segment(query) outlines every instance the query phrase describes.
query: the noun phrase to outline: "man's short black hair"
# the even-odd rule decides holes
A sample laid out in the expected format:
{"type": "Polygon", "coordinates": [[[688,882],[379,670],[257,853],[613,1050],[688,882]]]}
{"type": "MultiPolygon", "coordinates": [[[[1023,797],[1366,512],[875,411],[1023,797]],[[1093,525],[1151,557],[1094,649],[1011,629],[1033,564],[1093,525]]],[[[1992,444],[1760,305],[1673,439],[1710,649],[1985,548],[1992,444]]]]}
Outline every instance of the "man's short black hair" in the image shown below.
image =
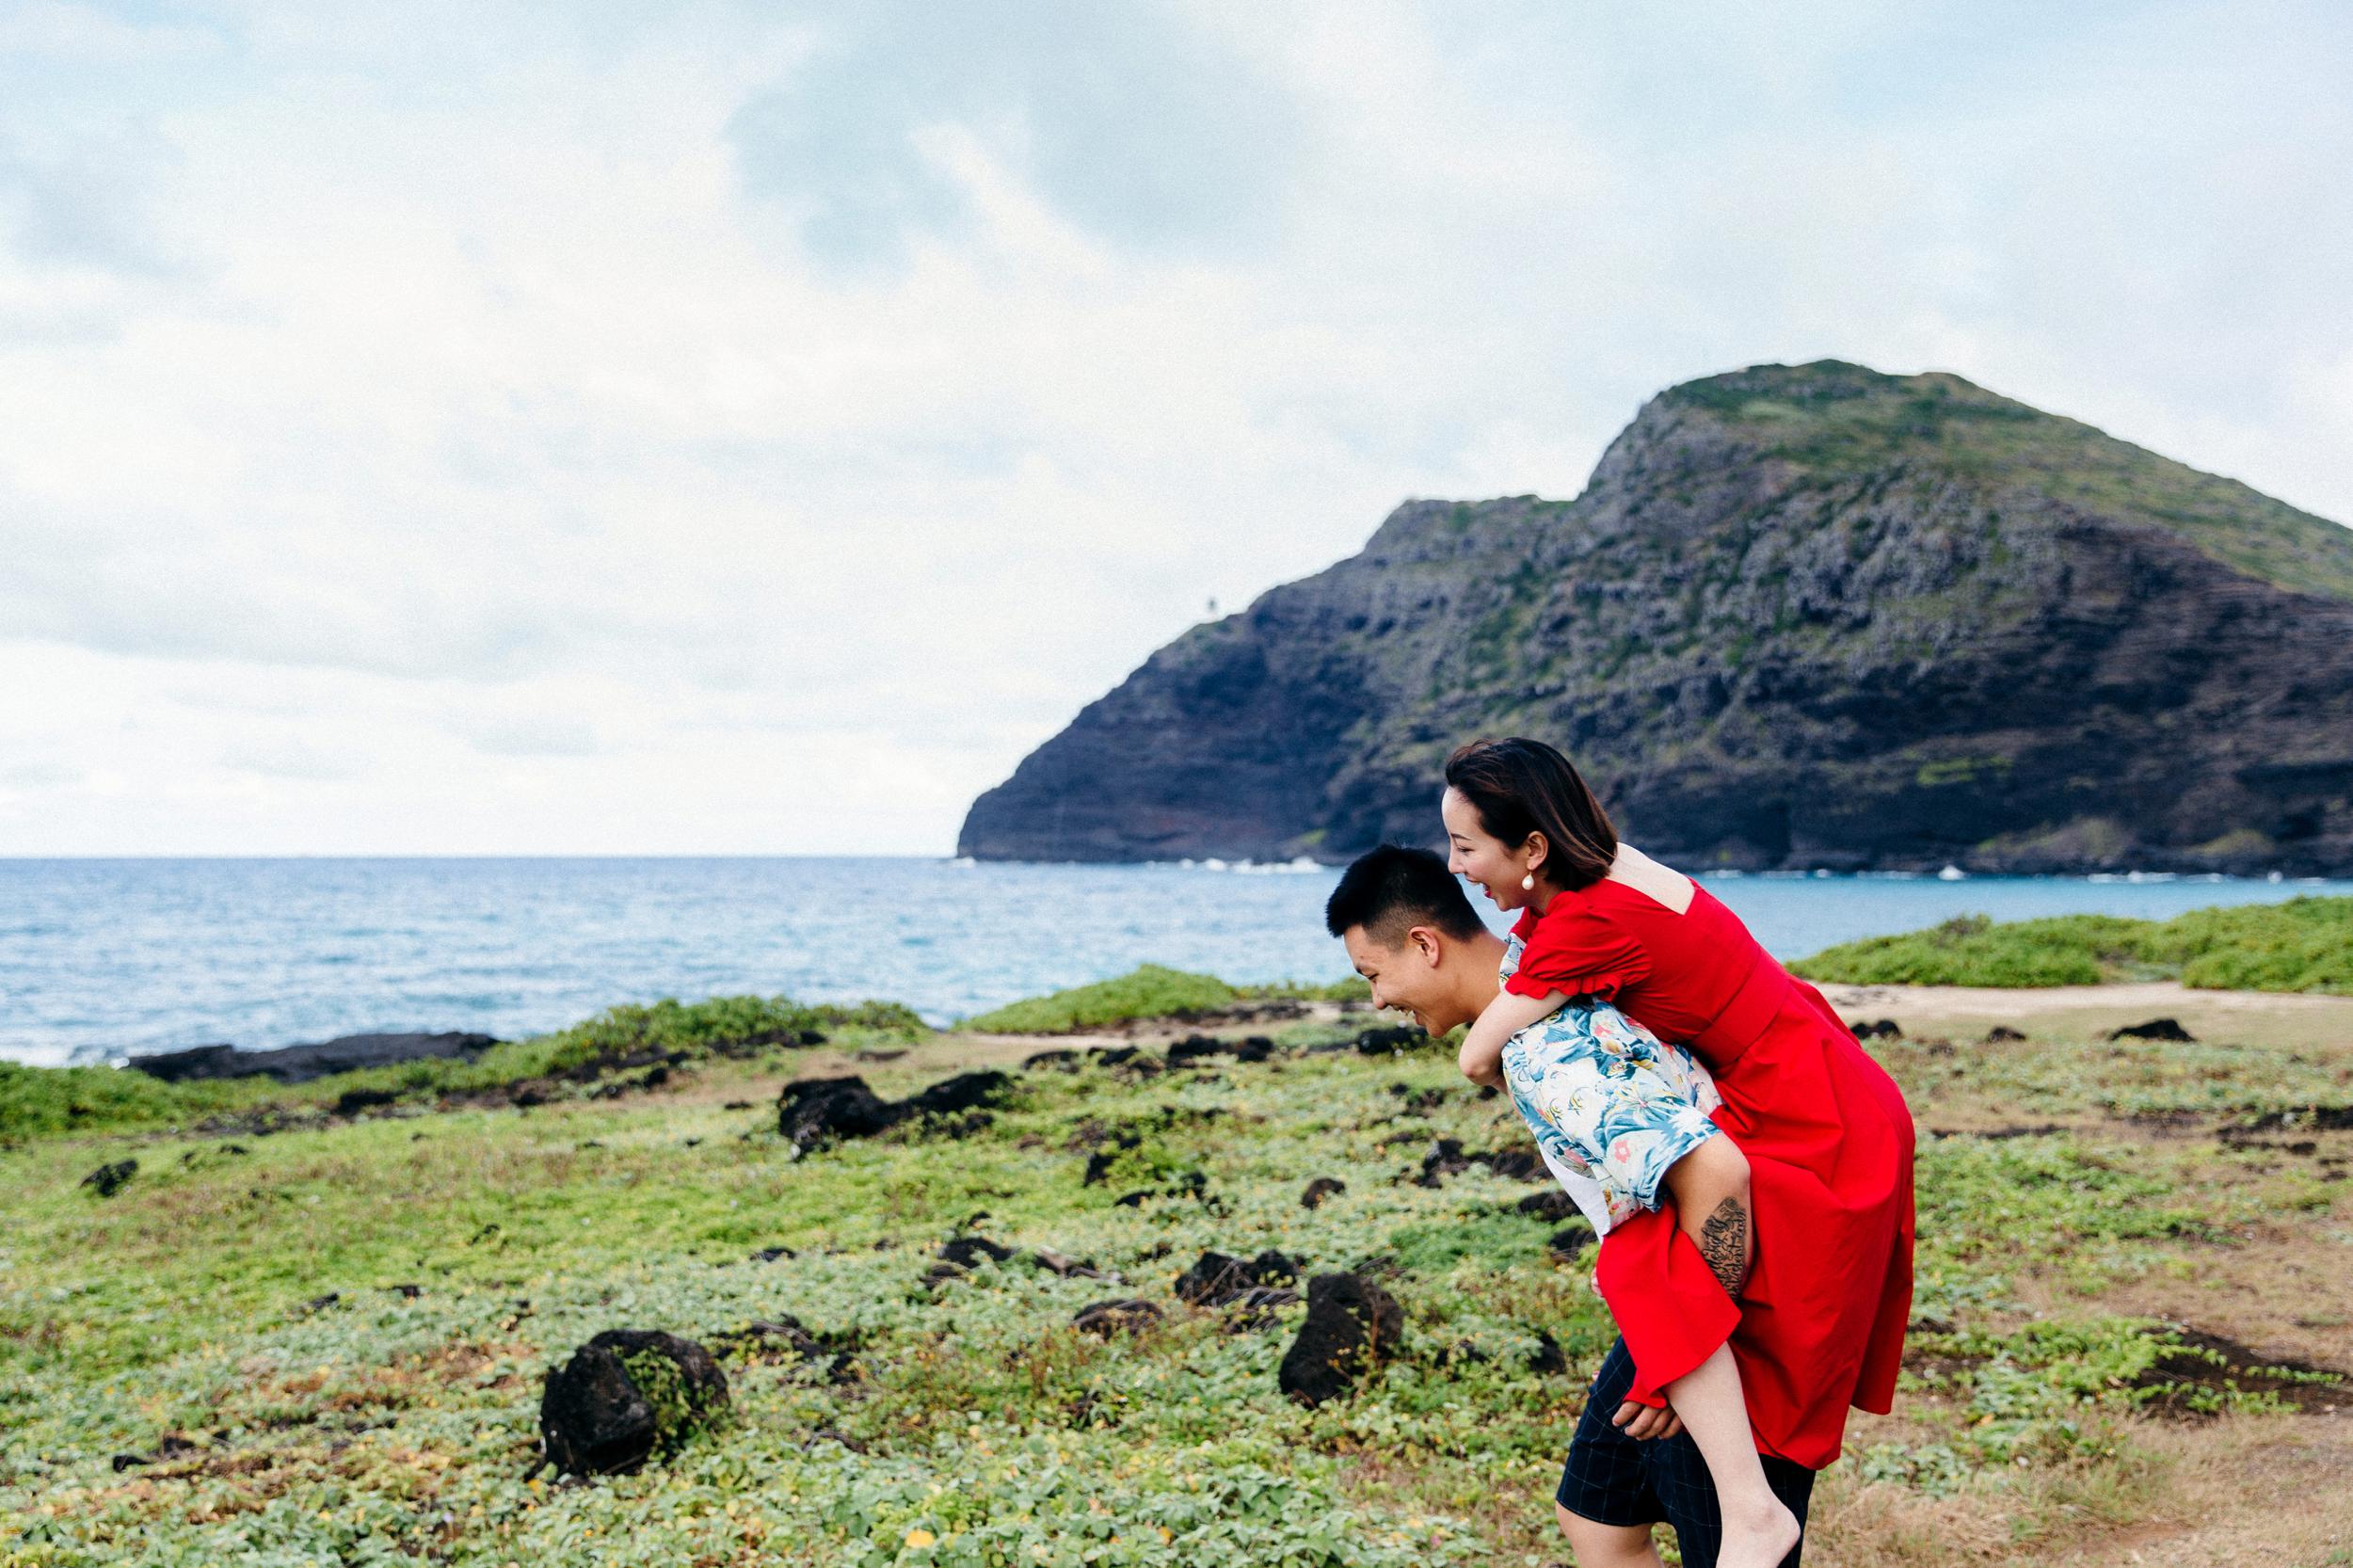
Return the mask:
{"type": "Polygon", "coordinates": [[[1466,939],[1482,934],[1486,929],[1443,858],[1428,851],[1387,843],[1360,856],[1347,868],[1326,905],[1327,929],[1337,937],[1352,927],[1361,927],[1377,941],[1394,948],[1415,925],[1428,925],[1454,937],[1466,939]]]}

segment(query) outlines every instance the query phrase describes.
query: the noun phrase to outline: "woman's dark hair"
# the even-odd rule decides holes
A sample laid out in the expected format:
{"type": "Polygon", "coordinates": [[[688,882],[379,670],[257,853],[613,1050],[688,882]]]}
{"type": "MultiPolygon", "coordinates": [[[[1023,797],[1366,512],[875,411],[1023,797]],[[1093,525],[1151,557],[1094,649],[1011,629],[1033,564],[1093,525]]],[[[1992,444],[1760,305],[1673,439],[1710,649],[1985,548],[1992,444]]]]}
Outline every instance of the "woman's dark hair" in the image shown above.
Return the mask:
{"type": "Polygon", "coordinates": [[[1477,740],[1459,748],[1447,760],[1444,780],[1474,806],[1484,831],[1507,845],[1518,846],[1532,833],[1544,835],[1549,849],[1543,872],[1545,881],[1574,891],[1602,879],[1611,867],[1618,848],[1618,836],[1599,800],[1563,754],[1543,742],[1516,737],[1499,740],[1477,740]]]}

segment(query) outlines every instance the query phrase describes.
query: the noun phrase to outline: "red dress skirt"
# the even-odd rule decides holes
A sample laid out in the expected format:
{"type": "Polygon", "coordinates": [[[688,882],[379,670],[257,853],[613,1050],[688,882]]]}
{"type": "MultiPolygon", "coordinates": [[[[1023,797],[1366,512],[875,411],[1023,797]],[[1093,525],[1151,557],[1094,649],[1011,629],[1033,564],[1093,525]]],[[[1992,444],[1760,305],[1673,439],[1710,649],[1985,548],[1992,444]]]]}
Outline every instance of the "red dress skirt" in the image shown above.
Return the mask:
{"type": "Polygon", "coordinates": [[[1759,1449],[1818,1469],[1838,1457],[1848,1407],[1890,1410],[1912,1295],[1913,1125],[1901,1093],[1816,989],[1787,974],[1731,911],[1701,888],[1680,916],[1636,889],[1608,880],[1554,897],[1541,919],[1529,911],[1514,929],[1526,946],[1508,990],[1539,999],[1555,992],[1605,998],[1663,1040],[1682,1043],[1711,1070],[1723,1103],[1712,1117],[1750,1160],[1755,1261],[1736,1307],[1667,1207],[1609,1230],[1599,1252],[1598,1281],[1636,1363],[1635,1400],[1657,1405],[1661,1388],[1692,1370],[1730,1336],[1759,1449]]]}

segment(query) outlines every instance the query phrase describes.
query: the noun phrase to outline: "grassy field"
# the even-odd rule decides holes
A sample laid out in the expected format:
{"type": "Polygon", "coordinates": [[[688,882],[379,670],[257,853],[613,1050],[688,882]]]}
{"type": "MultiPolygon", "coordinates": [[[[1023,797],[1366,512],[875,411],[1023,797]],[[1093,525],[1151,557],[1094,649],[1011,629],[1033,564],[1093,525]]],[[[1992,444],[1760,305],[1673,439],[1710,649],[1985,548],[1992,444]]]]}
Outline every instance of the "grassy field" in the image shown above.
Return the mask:
{"type": "Polygon", "coordinates": [[[2092,914],[1996,923],[1982,916],[1963,917],[1924,931],[1846,943],[1789,966],[1817,983],[2039,987],[2172,978],[2190,987],[2353,995],[2353,898],[2303,897],[2283,903],[2194,910],[2164,923],[2092,914]]]}
{"type": "MultiPolygon", "coordinates": [[[[1516,1207],[1536,1189],[1473,1170],[1418,1186],[1423,1152],[1440,1136],[1480,1150],[1525,1144],[1507,1108],[1461,1082],[1447,1053],[1323,1050],[1385,1019],[1326,1002],[1232,1026],[1275,1038],[1272,1060],[1160,1070],[1147,1025],[1141,1065],[1019,1072],[1015,1100],[984,1128],[916,1126],[799,1157],[775,1131],[775,1091],[792,1076],[855,1070],[894,1096],[971,1064],[1016,1066],[1034,1044],[972,1032],[931,1035],[890,1010],[816,1016],[776,1001],[620,1012],[483,1062],[279,1089],[121,1085],[117,1101],[82,1074],[19,1074],[0,1108],[0,1563],[512,1563],[1400,1564],[1565,1561],[1547,1500],[1583,1390],[1613,1332],[1588,1284],[1591,1256],[1516,1207]],[[709,1342],[788,1314],[843,1351],[841,1364],[728,1349],[735,1421],[641,1473],[574,1485],[534,1471],[540,1377],[600,1329],[658,1327],[709,1342]],[[1353,1400],[1305,1411],[1279,1397],[1273,1374],[1301,1308],[1256,1330],[1176,1302],[1172,1280],[1201,1253],[1271,1247],[1323,1271],[1376,1261],[1409,1320],[1401,1354],[1353,1400]],[[1021,1257],[931,1282],[937,1245],[963,1233],[1086,1258],[1118,1280],[1063,1277],[1021,1257]],[[1068,1326],[1085,1303],[1139,1294],[1163,1307],[1159,1325],[1104,1341],[1068,1326]],[[123,1159],[138,1168],[111,1198],[82,1178],[123,1159]],[[1348,1189],[1309,1211],[1300,1191],[1326,1175],[1348,1189]]],[[[1930,1035],[1872,1043],[1907,1088],[1920,1123],[1920,1283],[1907,1387],[1894,1416],[1859,1418],[1819,1493],[1809,1564],[2353,1560],[2353,1392],[2294,1375],[2228,1374],[2242,1351],[2342,1367],[2353,1360],[2353,1206],[2346,1203],[2353,1032],[2274,1046],[2253,1012],[2238,1038],[2145,1046],[2048,1034],[1993,1045],[1930,1035]]]]}

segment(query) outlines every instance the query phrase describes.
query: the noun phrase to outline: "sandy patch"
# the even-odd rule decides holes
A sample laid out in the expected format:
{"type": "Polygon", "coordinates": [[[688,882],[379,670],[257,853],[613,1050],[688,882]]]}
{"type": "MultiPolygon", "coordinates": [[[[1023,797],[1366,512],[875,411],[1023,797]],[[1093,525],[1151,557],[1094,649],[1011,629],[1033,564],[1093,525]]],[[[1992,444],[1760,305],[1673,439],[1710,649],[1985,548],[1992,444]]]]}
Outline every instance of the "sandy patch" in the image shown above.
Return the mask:
{"type": "Polygon", "coordinates": [[[2286,1046],[2353,1044],[2353,998],[2262,992],[2193,990],[2172,981],[2039,989],[1826,984],[1822,993],[1849,1022],[1891,1018],[1910,1035],[1980,1034],[1997,1023],[2033,1034],[2039,1031],[2079,1038],[2159,1017],[2173,1017],[2201,1040],[2246,1041],[2286,1046]]]}

